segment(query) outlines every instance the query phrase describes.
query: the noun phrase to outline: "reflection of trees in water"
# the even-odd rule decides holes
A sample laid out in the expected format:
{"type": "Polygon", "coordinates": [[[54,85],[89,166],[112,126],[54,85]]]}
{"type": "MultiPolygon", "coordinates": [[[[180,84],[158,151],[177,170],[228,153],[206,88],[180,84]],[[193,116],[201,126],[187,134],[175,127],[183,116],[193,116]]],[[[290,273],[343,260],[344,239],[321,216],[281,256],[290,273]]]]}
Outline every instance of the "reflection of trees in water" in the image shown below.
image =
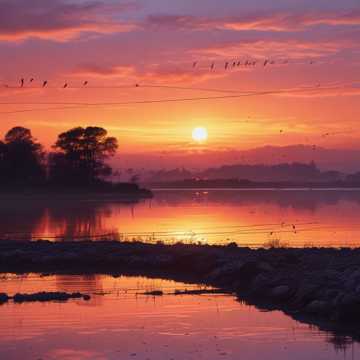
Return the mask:
{"type": "Polygon", "coordinates": [[[97,275],[90,274],[88,275],[56,275],[56,286],[58,291],[71,292],[77,291],[90,294],[97,293],[101,293],[103,290],[102,277],[97,275]]]}
{"type": "Polygon", "coordinates": [[[18,238],[31,239],[32,235],[41,224],[45,213],[45,208],[44,204],[31,198],[22,198],[2,197],[0,201],[0,238],[18,238]]]}
{"type": "MultiPolygon", "coordinates": [[[[100,238],[103,236],[107,238],[116,237],[117,229],[106,227],[103,220],[112,216],[114,203],[112,202],[86,201],[71,201],[66,203],[56,204],[48,208],[49,218],[52,227],[58,226],[57,236],[61,236],[65,239],[88,238],[100,238]]],[[[123,203],[116,203],[119,208],[127,205],[123,203]]]]}
{"type": "Polygon", "coordinates": [[[286,208],[290,207],[296,210],[301,210],[314,211],[319,207],[325,205],[336,205],[343,201],[353,202],[360,205],[360,191],[336,190],[338,191],[316,190],[246,190],[236,190],[232,191],[222,190],[205,190],[198,189],[194,190],[183,190],[155,191],[155,197],[154,201],[158,203],[162,203],[173,206],[179,206],[186,202],[211,203],[218,203],[241,206],[268,204],[286,208]]]}
{"type": "Polygon", "coordinates": [[[31,197],[18,197],[15,199],[10,197],[0,203],[0,238],[7,238],[16,239],[57,238],[70,239],[95,237],[105,235],[108,237],[112,234],[116,235],[116,230],[111,228],[107,228],[104,222],[105,218],[111,217],[114,204],[118,207],[129,206],[125,203],[121,203],[112,201],[93,201],[76,198],[71,198],[64,200],[45,198],[38,199],[31,197]]]}

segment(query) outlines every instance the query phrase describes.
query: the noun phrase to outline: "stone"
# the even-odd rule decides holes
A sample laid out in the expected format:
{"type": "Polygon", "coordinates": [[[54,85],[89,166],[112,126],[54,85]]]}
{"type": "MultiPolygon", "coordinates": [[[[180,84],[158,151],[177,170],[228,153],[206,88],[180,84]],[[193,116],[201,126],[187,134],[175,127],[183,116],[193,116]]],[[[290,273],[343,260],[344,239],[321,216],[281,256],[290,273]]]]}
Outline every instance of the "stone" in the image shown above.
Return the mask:
{"type": "Polygon", "coordinates": [[[270,292],[270,297],[274,299],[279,301],[281,300],[285,300],[289,298],[291,294],[291,290],[289,286],[285,285],[281,285],[273,288],[270,292]]]}
{"type": "Polygon", "coordinates": [[[330,306],[329,305],[327,302],[319,300],[314,300],[308,304],[305,309],[306,312],[314,314],[322,314],[326,313],[330,306]]]}

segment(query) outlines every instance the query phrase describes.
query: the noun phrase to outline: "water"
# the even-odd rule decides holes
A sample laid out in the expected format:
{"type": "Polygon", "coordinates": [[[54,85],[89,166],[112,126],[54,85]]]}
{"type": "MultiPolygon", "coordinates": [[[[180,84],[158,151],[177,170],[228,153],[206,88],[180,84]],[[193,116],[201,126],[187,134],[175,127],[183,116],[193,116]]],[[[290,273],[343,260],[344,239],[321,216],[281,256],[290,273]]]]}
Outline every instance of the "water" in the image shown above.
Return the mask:
{"type": "Polygon", "coordinates": [[[42,277],[34,274],[20,276],[5,274],[0,279],[0,289],[12,295],[17,292],[54,291],[81,291],[92,296],[90,302],[75,300],[64,303],[34,303],[14,304],[10,302],[0,306],[1,327],[0,332],[0,358],[8,360],[16,359],[73,360],[92,359],[108,359],[195,360],[204,359],[281,360],[290,359],[294,360],[313,359],[319,360],[356,359],[360,356],[359,345],[350,343],[345,347],[338,347],[331,336],[307,325],[296,322],[278,311],[272,312],[262,312],[251,306],[240,304],[233,296],[219,295],[204,295],[198,296],[184,295],[165,295],[161,297],[151,297],[140,295],[145,291],[160,289],[169,294],[176,289],[193,289],[197,286],[156,279],[100,276],[66,276],[62,275],[42,277]]]}
{"type": "Polygon", "coordinates": [[[0,238],[44,238],[52,240],[91,238],[95,239],[110,238],[122,240],[162,241],[171,243],[176,241],[221,244],[232,242],[249,246],[277,245],[294,246],[356,246],[360,244],[358,215],[360,210],[360,190],[188,190],[156,191],[154,199],[131,203],[122,203],[108,196],[85,197],[61,196],[48,198],[39,196],[0,196],[0,238]]]}

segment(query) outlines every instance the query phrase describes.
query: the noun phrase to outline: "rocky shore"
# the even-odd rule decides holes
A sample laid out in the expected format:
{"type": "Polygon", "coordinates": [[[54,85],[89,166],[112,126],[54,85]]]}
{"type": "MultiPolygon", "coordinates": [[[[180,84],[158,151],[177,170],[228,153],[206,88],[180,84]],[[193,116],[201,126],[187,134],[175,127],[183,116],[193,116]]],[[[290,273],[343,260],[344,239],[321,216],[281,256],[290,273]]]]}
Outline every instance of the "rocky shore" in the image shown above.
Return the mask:
{"type": "Polygon", "coordinates": [[[360,319],[360,249],[317,249],[313,248],[295,249],[258,249],[238,248],[234,243],[227,246],[174,245],[109,242],[71,242],[53,243],[46,241],[27,242],[11,241],[0,241],[0,272],[24,273],[29,272],[78,274],[83,273],[103,273],[116,275],[141,275],[151,277],[158,277],[213,286],[236,294],[240,300],[268,309],[277,309],[282,310],[294,318],[314,324],[326,330],[330,330],[359,339],[360,333],[357,324],[360,319]]]}

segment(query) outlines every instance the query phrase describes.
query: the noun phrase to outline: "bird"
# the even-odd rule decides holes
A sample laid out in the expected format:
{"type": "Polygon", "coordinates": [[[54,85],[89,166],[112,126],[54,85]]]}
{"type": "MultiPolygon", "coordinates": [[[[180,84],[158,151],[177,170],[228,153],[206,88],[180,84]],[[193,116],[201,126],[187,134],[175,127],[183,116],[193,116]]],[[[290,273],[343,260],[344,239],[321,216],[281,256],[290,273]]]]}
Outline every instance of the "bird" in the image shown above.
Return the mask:
{"type": "Polygon", "coordinates": [[[32,83],[34,80],[34,78],[30,78],[29,82],[32,83]]]}
{"type": "Polygon", "coordinates": [[[84,81],[83,86],[87,86],[88,85],[88,81],[84,81]]]}
{"type": "Polygon", "coordinates": [[[20,83],[21,83],[21,87],[24,87],[24,78],[21,78],[20,83]]]}
{"type": "Polygon", "coordinates": [[[46,87],[48,83],[49,82],[45,80],[43,83],[42,87],[46,87]]]}
{"type": "Polygon", "coordinates": [[[139,88],[137,87],[139,87],[141,86],[137,83],[136,82],[135,87],[139,88]]]}
{"type": "Polygon", "coordinates": [[[68,84],[66,82],[63,87],[63,88],[67,88],[68,86],[68,84]]]}
{"type": "Polygon", "coordinates": [[[236,65],[236,62],[233,62],[233,67],[237,66],[236,65]]]}

